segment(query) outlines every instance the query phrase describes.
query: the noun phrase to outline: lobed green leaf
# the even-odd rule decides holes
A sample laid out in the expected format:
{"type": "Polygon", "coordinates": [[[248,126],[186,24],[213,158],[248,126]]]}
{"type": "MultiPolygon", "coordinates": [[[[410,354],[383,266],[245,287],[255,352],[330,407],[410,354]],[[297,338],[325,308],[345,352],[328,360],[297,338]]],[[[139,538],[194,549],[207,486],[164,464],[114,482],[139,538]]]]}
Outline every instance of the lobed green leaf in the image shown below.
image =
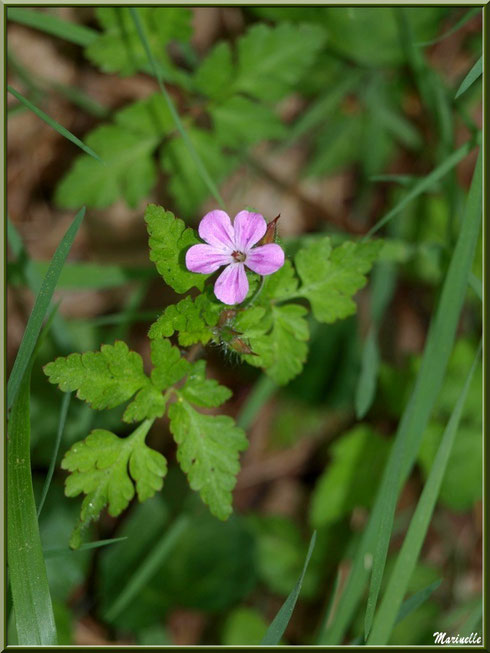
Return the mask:
{"type": "Polygon", "coordinates": [[[92,432],[85,440],[75,443],[65,455],[61,467],[71,472],[65,483],[65,494],[71,498],[83,492],[86,496],[82,504],[80,522],[73,534],[70,545],[77,549],[81,541],[81,532],[91,521],[97,518],[107,504],[110,516],[117,516],[125,509],[136,492],[140,501],[144,501],[152,496],[162,487],[167,468],[166,460],[161,454],[147,447],[145,443],[145,439],[153,420],[146,420],[128,437],[120,438],[111,432],[99,429],[92,432]]]}
{"type": "Polygon", "coordinates": [[[227,387],[218,384],[217,380],[205,378],[205,369],[206,365],[203,359],[193,365],[191,373],[188,376],[185,383],[180,391],[181,395],[189,402],[202,407],[216,407],[221,405],[231,397],[232,393],[227,387]]]}
{"type": "MultiPolygon", "coordinates": [[[[128,8],[118,7],[97,7],[96,12],[97,19],[104,30],[85,48],[85,53],[89,60],[99,67],[103,72],[110,73],[117,72],[124,76],[129,76],[144,68],[147,63],[147,58],[128,8]]],[[[187,8],[171,7],[160,8],[156,7],[141,7],[140,11],[153,51],[158,53],[157,59],[163,70],[168,75],[172,73],[172,67],[171,61],[166,51],[166,46],[171,40],[187,41],[192,34],[191,19],[191,13],[187,8]]]]}
{"type": "Polygon", "coordinates": [[[236,477],[239,471],[239,451],[244,450],[248,444],[243,430],[237,427],[231,417],[206,415],[197,412],[182,395],[179,401],[171,405],[168,412],[170,419],[170,429],[178,446],[177,459],[182,469],[187,475],[191,488],[199,492],[203,501],[208,505],[211,513],[220,519],[226,520],[232,512],[232,491],[236,482],[236,477]]]}
{"type": "Polygon", "coordinates": [[[263,24],[253,25],[238,41],[235,65],[230,47],[225,43],[218,44],[204,60],[196,73],[195,80],[196,87],[205,95],[222,103],[229,97],[238,92],[262,101],[275,102],[284,97],[302,77],[306,72],[325,41],[325,31],[317,25],[296,25],[283,23],[273,27],[263,24]]]}
{"type": "Polygon", "coordinates": [[[145,212],[145,218],[149,235],[150,258],[155,264],[159,272],[167,284],[171,286],[177,293],[186,293],[192,286],[202,290],[205,282],[209,275],[198,274],[188,271],[185,265],[185,253],[190,246],[200,242],[193,229],[185,227],[184,222],[174,216],[174,214],[157,205],[149,204],[145,212]]]}
{"type": "Polygon", "coordinates": [[[207,344],[213,336],[213,328],[217,324],[222,305],[210,299],[207,294],[202,294],[193,299],[188,296],[176,304],[169,305],[149,330],[149,338],[171,337],[174,333],[178,331],[178,340],[180,345],[187,346],[198,343],[207,344]]]}
{"type": "Polygon", "coordinates": [[[44,366],[44,371],[51,383],[58,384],[61,390],[65,392],[77,391],[77,398],[87,401],[93,408],[98,410],[115,407],[127,400],[148,383],[148,379],[144,373],[142,359],[138,353],[130,351],[124,342],[118,341],[113,345],[102,345],[100,352],[73,353],[66,357],[60,357],[44,366]]]}
{"type": "Polygon", "coordinates": [[[125,410],[123,420],[127,422],[139,421],[163,416],[167,402],[167,395],[161,392],[179,381],[190,371],[191,367],[187,360],[182,358],[179,350],[171,345],[170,341],[164,339],[151,342],[151,356],[154,367],[150,378],[143,372],[143,362],[139,354],[129,350],[124,342],[118,341],[113,345],[102,345],[100,352],[73,353],[66,357],[60,357],[45,366],[44,371],[51,383],[56,384],[64,391],[77,391],[77,398],[87,401],[94,409],[100,410],[115,407],[128,400],[137,393],[134,399],[125,410]]]}
{"type": "Polygon", "coordinates": [[[115,124],[99,126],[87,134],[85,143],[98,152],[104,161],[104,165],[84,155],[77,158],[72,168],[57,187],[55,200],[61,207],[70,208],[82,202],[96,208],[108,207],[122,196],[130,207],[136,207],[143,197],[147,196],[156,181],[157,167],[152,155],[164,136],[172,132],[174,128],[173,119],[163,98],[157,93],[143,100],[130,105],[115,114],[115,124]]]}
{"type": "Polygon", "coordinates": [[[244,335],[248,339],[254,355],[247,354],[242,357],[250,364],[257,367],[263,367],[265,372],[277,383],[282,385],[287,383],[300,373],[307,356],[308,348],[306,342],[309,337],[309,331],[305,316],[307,312],[306,308],[297,304],[272,305],[270,312],[263,317],[264,313],[254,308],[244,312],[239,318],[236,323],[238,329],[245,328],[244,335]],[[255,320],[255,325],[249,322],[255,320]]]}
{"type": "Polygon", "coordinates": [[[364,286],[367,280],[365,275],[370,269],[381,247],[381,243],[377,241],[363,243],[345,242],[339,247],[332,249],[330,238],[326,237],[299,251],[295,258],[296,268],[302,282],[298,293],[309,300],[315,317],[320,322],[331,323],[339,319],[344,319],[355,312],[356,306],[352,298],[357,291],[364,286]]]}

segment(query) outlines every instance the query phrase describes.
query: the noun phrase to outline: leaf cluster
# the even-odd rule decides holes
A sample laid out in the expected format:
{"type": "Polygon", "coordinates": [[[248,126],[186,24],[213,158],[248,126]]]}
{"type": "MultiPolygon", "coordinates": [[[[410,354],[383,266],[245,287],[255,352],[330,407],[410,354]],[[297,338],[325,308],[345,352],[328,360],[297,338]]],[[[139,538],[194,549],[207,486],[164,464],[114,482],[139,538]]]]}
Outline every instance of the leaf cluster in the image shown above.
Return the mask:
{"type": "MultiPolygon", "coordinates": [[[[240,162],[239,154],[258,141],[283,138],[288,131],[273,106],[294,89],[311,65],[326,39],[320,26],[283,24],[273,27],[262,24],[253,25],[237,42],[234,50],[228,42],[219,42],[190,75],[173,65],[166,47],[172,41],[187,42],[191,35],[189,10],[177,7],[165,8],[141,7],[140,14],[151,48],[164,79],[177,85],[184,98],[184,106],[194,106],[194,110],[183,118],[188,137],[212,179],[219,184],[240,162]],[[202,125],[207,122],[211,126],[205,129],[202,125]]],[[[102,158],[103,164],[85,155],[80,156],[58,186],[55,199],[60,207],[69,208],[83,204],[98,208],[109,206],[122,197],[130,207],[135,207],[150,193],[156,182],[158,167],[169,176],[168,187],[181,214],[190,215],[206,197],[208,190],[204,180],[196,172],[195,162],[186,144],[177,131],[164,96],[156,93],[115,113],[112,123],[97,127],[86,135],[83,141],[102,158]]],[[[86,56],[103,71],[128,75],[147,68],[147,58],[128,9],[121,7],[100,7],[96,14],[103,31],[86,48],[86,56]]]]}
{"type": "Polygon", "coordinates": [[[165,457],[145,444],[145,438],[155,418],[163,416],[169,404],[170,429],[177,444],[177,458],[193,489],[199,492],[213,514],[225,520],[231,512],[231,493],[239,468],[238,453],[248,445],[245,436],[230,417],[201,414],[195,407],[216,408],[229,399],[231,392],[214,380],[205,378],[205,361],[189,362],[165,337],[151,340],[151,359],[154,367],[149,375],[145,374],[141,357],[119,341],[112,345],[103,345],[98,352],[74,353],[47,364],[44,370],[50,381],[64,391],[76,391],[77,397],[98,410],[115,407],[132,399],[122,416],[125,422],[142,422],[130,436],[120,437],[106,430],[96,429],[84,440],[74,444],[64,457],[62,467],[71,472],[66,483],[66,496],[86,495],[82,505],[80,522],[72,538],[72,547],[80,544],[81,532],[107,505],[110,515],[119,515],[136,493],[140,501],[145,501],[161,488],[167,468],[165,457]]]}

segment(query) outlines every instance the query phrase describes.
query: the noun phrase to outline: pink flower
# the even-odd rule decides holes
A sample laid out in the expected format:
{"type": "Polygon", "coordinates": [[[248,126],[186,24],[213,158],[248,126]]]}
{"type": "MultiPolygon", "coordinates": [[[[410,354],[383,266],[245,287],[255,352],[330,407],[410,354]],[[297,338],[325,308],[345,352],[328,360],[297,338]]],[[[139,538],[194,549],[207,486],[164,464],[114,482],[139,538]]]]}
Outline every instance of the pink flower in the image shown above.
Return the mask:
{"type": "Polygon", "coordinates": [[[206,214],[201,221],[198,229],[199,235],[207,244],[199,244],[191,246],[186,254],[186,265],[189,271],[206,274],[214,273],[221,266],[227,266],[217,279],[214,288],[215,295],[222,302],[229,305],[240,304],[245,298],[249,289],[245,266],[262,276],[274,273],[284,264],[284,252],[279,245],[272,243],[257,247],[252,247],[263,238],[268,225],[262,215],[244,210],[235,215],[233,225],[229,216],[223,210],[215,210],[206,214]]]}

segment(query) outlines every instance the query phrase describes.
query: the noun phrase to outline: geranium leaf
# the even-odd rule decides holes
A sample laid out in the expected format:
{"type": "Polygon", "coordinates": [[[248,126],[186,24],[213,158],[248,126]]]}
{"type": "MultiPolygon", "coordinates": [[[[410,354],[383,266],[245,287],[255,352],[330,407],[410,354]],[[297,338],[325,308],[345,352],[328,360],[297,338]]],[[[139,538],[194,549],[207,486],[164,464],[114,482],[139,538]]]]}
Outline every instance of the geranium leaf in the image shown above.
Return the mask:
{"type": "Polygon", "coordinates": [[[90,522],[97,518],[107,504],[110,516],[117,516],[125,509],[136,492],[140,501],[146,500],[162,487],[167,468],[166,460],[162,455],[146,446],[145,438],[152,424],[152,420],[146,420],[128,437],[120,438],[113,433],[99,429],[92,432],[85,440],[75,443],[65,455],[61,467],[71,472],[66,481],[65,492],[67,496],[72,497],[82,493],[86,494],[81,509],[80,521],[73,534],[70,543],[73,548],[79,548],[82,531],[90,522]]]}
{"type": "Polygon", "coordinates": [[[269,313],[263,317],[254,307],[255,315],[256,325],[250,324],[251,312],[247,316],[247,311],[236,320],[236,329],[245,328],[243,334],[248,340],[254,355],[244,355],[244,359],[251,365],[264,368],[265,372],[279,384],[286,384],[300,373],[307,356],[308,348],[306,342],[309,337],[309,331],[305,316],[307,312],[306,308],[297,304],[287,304],[282,306],[273,305],[269,313]]]}
{"type": "Polygon", "coordinates": [[[213,336],[213,331],[212,327],[216,326],[223,305],[210,299],[206,293],[197,296],[194,300],[190,297],[186,297],[176,304],[170,305],[151,327],[149,333],[150,338],[170,337],[178,331],[178,340],[180,345],[187,346],[200,342],[205,346],[213,336]]]}
{"type": "Polygon", "coordinates": [[[174,216],[174,214],[157,205],[149,204],[145,212],[145,218],[149,235],[150,258],[155,264],[166,283],[179,293],[186,293],[192,286],[202,290],[208,275],[199,274],[188,271],[185,265],[185,253],[190,246],[200,242],[193,229],[185,227],[184,222],[174,216]]]}
{"type": "Polygon", "coordinates": [[[239,471],[239,452],[247,447],[247,441],[243,430],[237,427],[231,417],[206,415],[197,412],[185,398],[181,397],[179,401],[169,407],[170,429],[178,446],[177,458],[182,469],[187,475],[191,488],[199,492],[203,501],[208,505],[211,513],[220,519],[226,520],[232,512],[232,490],[236,482],[236,477],[239,471]]]}
{"type": "MultiPolygon", "coordinates": [[[[137,33],[128,8],[118,7],[97,7],[96,12],[97,19],[104,30],[85,49],[86,56],[104,72],[109,73],[118,72],[125,76],[131,75],[140,70],[144,69],[147,63],[147,57],[137,33]]],[[[164,8],[150,7],[141,7],[139,11],[147,32],[153,50],[157,55],[157,61],[167,76],[173,77],[174,69],[165,47],[171,40],[187,41],[192,33],[191,20],[192,14],[187,8],[169,7],[164,8]]]]}
{"type": "Polygon", "coordinates": [[[202,93],[222,102],[229,96],[237,92],[242,92],[263,101],[274,102],[285,96],[307,71],[324,42],[326,37],[325,31],[317,25],[294,25],[290,23],[282,23],[274,27],[263,24],[255,24],[238,41],[237,55],[235,65],[229,46],[221,44],[215,47],[201,65],[196,74],[195,83],[202,93]]]}
{"type": "Polygon", "coordinates": [[[188,401],[196,405],[204,407],[216,407],[221,405],[231,397],[231,391],[226,387],[218,384],[217,380],[205,378],[205,361],[201,360],[194,364],[191,372],[188,376],[184,385],[180,391],[183,397],[188,401]]]}
{"type": "Polygon", "coordinates": [[[114,407],[126,401],[149,382],[143,370],[143,363],[141,357],[135,352],[130,351],[125,343],[117,340],[114,345],[102,345],[100,352],[73,353],[66,357],[60,357],[44,366],[44,371],[51,383],[58,384],[61,390],[66,392],[77,391],[77,398],[87,401],[94,409],[100,410],[114,407]]]}
{"type": "Polygon", "coordinates": [[[162,138],[174,129],[174,124],[164,100],[159,94],[155,94],[146,99],[135,103],[115,114],[115,124],[99,126],[85,136],[86,143],[98,152],[105,163],[101,163],[86,155],[79,156],[71,169],[57,187],[55,199],[58,205],[65,208],[71,208],[83,203],[96,208],[107,207],[123,197],[129,206],[134,207],[149,193],[156,180],[156,164],[153,158],[153,153],[162,138]]]}
{"type": "Polygon", "coordinates": [[[168,397],[162,392],[182,379],[191,369],[190,363],[182,357],[179,350],[171,345],[170,341],[164,339],[152,342],[151,353],[153,368],[150,379],[144,372],[142,359],[138,353],[130,351],[124,342],[118,341],[113,345],[102,345],[100,352],[73,353],[66,357],[58,358],[43,368],[51,383],[56,384],[64,391],[77,391],[77,397],[88,402],[94,409],[114,408],[137,394],[124,413],[123,420],[129,422],[160,417],[164,414],[168,397]]]}
{"type": "Polygon", "coordinates": [[[367,280],[365,275],[370,269],[381,247],[381,241],[373,241],[364,243],[346,242],[332,250],[330,238],[326,237],[312,243],[307,247],[300,250],[295,257],[296,268],[302,282],[297,294],[309,299],[314,317],[321,322],[330,323],[347,317],[355,312],[356,306],[352,298],[357,291],[364,286],[367,280]]]}

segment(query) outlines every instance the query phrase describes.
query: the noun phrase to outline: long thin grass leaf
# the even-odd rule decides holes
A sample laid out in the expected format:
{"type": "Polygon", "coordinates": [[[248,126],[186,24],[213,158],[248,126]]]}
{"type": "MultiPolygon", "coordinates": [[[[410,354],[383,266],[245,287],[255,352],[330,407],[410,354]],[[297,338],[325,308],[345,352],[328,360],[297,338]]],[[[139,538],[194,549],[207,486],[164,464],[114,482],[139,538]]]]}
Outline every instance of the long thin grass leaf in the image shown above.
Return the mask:
{"type": "Polygon", "coordinates": [[[464,159],[475,145],[473,141],[469,141],[459,148],[449,156],[429,174],[414,185],[408,193],[387,213],[372,227],[364,237],[364,241],[368,239],[388,222],[402,211],[411,202],[423,193],[429,189],[460,162],[464,159]]]}
{"type": "Polygon", "coordinates": [[[483,301],[482,281],[472,274],[470,274],[469,280],[469,284],[470,286],[481,301],[483,301]]]}
{"type": "MultiPolygon", "coordinates": [[[[420,590],[406,599],[401,606],[395,621],[395,625],[397,625],[416,610],[424,603],[425,603],[432,594],[441,584],[442,580],[438,579],[426,587],[420,590]]],[[[352,646],[359,646],[363,644],[363,637],[361,636],[348,643],[352,646]]]]}
{"type": "MultiPolygon", "coordinates": [[[[101,326],[116,325],[127,322],[128,316],[126,312],[121,312],[119,313],[111,314],[89,319],[84,319],[82,323],[97,327],[101,326]]],[[[148,322],[153,321],[161,314],[161,310],[150,310],[146,311],[138,311],[132,312],[130,318],[132,324],[139,322],[148,322]]],[[[82,321],[74,320],[73,322],[79,323],[82,321]]]]}
{"type": "Polygon", "coordinates": [[[386,487],[381,499],[382,508],[377,528],[378,535],[374,551],[372,572],[365,618],[365,639],[370,631],[383,576],[393,524],[400,477],[403,473],[404,460],[408,446],[407,440],[410,435],[419,442],[426,425],[426,420],[416,431],[413,425],[422,416],[428,419],[441,384],[454,339],[457,323],[467,287],[471,262],[474,255],[481,218],[481,153],[480,153],[468,200],[464,226],[476,224],[478,230],[471,234],[471,258],[465,261],[467,269],[454,259],[458,250],[462,246],[465,229],[463,227],[449,268],[435,320],[431,325],[421,367],[412,396],[399,425],[396,444],[386,472],[386,487]],[[458,312],[454,312],[454,305],[439,321],[440,311],[445,302],[456,300],[458,312]],[[414,438],[415,431],[418,436],[414,438]]]}
{"type": "Polygon", "coordinates": [[[477,630],[482,620],[482,600],[480,600],[470,613],[468,617],[462,626],[460,632],[462,637],[468,637],[477,630]]]}
{"type": "Polygon", "coordinates": [[[290,620],[300,593],[304,577],[309,564],[310,559],[315,546],[316,538],[316,531],[314,531],[310,541],[308,550],[302,572],[295,586],[280,609],[276,616],[270,625],[260,644],[262,646],[271,646],[278,645],[288,625],[290,620]]]}
{"type": "MultiPolygon", "coordinates": [[[[385,550],[389,542],[394,511],[400,487],[412,468],[420,446],[422,436],[442,383],[454,340],[480,230],[482,209],[482,160],[480,151],[462,219],[460,233],[449,266],[435,314],[432,320],[425,347],[422,362],[411,398],[402,416],[395,439],[377,494],[372,512],[358,548],[346,586],[339,602],[333,623],[319,639],[321,644],[338,644],[342,639],[362,595],[369,570],[369,563],[380,539],[384,542],[385,550]]],[[[386,551],[381,550],[375,564],[384,568],[386,551]]]]}
{"type": "Polygon", "coordinates": [[[114,544],[128,539],[127,536],[122,537],[100,540],[85,543],[76,549],[72,549],[68,547],[57,547],[44,549],[44,557],[47,558],[57,557],[61,555],[69,555],[83,551],[99,548],[114,544]]]}
{"type": "Polygon", "coordinates": [[[466,12],[449,30],[448,30],[438,37],[428,41],[420,42],[414,44],[418,47],[427,47],[441,42],[453,34],[457,31],[476,15],[482,11],[481,7],[476,7],[466,12]]]}
{"type": "Polygon", "coordinates": [[[441,584],[442,579],[438,579],[428,586],[420,590],[406,599],[402,604],[398,612],[395,622],[395,626],[411,614],[423,604],[441,584]]]}
{"type": "Polygon", "coordinates": [[[473,375],[480,357],[481,350],[480,346],[468,375],[462,392],[454,408],[444,433],[425,485],[412,518],[403,543],[372,626],[371,632],[367,641],[367,645],[386,645],[396,621],[396,617],[408,587],[409,582],[416,565],[422,547],[439,494],[440,489],[458,429],[463,409],[473,375]]]}
{"type": "Polygon", "coordinates": [[[12,406],[33,351],[58,280],[61,270],[70,250],[85,213],[85,206],[77,214],[60,243],[53,257],[49,268],[43,281],[30,316],[8,381],[7,392],[7,402],[8,410],[12,406]]]}
{"type": "Polygon", "coordinates": [[[9,66],[15,74],[17,78],[21,81],[28,91],[31,98],[34,102],[41,100],[44,91],[41,88],[37,79],[35,80],[26,67],[22,65],[13,52],[8,48],[7,55],[7,61],[9,66]]]}
{"type": "Polygon", "coordinates": [[[375,396],[380,360],[378,341],[378,331],[386,308],[393,294],[396,281],[395,267],[389,262],[385,261],[377,264],[372,274],[371,309],[371,315],[372,323],[363,347],[361,359],[361,368],[355,394],[355,407],[357,420],[363,418],[371,406],[375,396]]]}
{"type": "Polygon", "coordinates": [[[186,145],[200,175],[210,192],[222,208],[226,208],[224,202],[214,182],[208,172],[188,134],[172,101],[166,90],[162,77],[161,72],[154,58],[142,23],[136,8],[130,6],[129,10],[151,67],[153,74],[157,80],[161,91],[165,99],[176,126],[186,145]]]}
{"type": "Polygon", "coordinates": [[[263,406],[278,389],[277,384],[269,377],[265,375],[261,375],[249,394],[239,413],[237,420],[237,424],[242,428],[246,430],[252,425],[257,415],[263,406]]]}
{"type": "Polygon", "coordinates": [[[54,129],[65,138],[79,147],[83,151],[97,160],[102,163],[101,158],[90,148],[68,130],[40,109],[33,104],[19,92],[15,90],[12,86],[8,85],[7,88],[9,92],[13,95],[31,111],[38,117],[54,129]]]}
{"type": "Polygon", "coordinates": [[[51,13],[47,13],[42,11],[17,7],[9,7],[7,14],[8,20],[30,27],[71,42],[81,46],[88,46],[98,35],[97,31],[75,23],[61,19],[51,13]]]}
{"type": "Polygon", "coordinates": [[[42,551],[32,483],[30,459],[30,369],[24,371],[13,406],[9,423],[7,492],[8,528],[8,554],[9,576],[15,614],[19,645],[34,645],[43,646],[56,644],[56,630],[44,559],[42,551]]]}
{"type": "Polygon", "coordinates": [[[62,399],[60,414],[56,439],[48,470],[37,510],[38,519],[42,511],[49,489],[54,472],[55,467],[66,419],[71,398],[71,393],[66,393],[62,399]]]}
{"type": "MultiPolygon", "coordinates": [[[[110,111],[81,90],[75,87],[54,82],[37,74],[35,80],[27,68],[22,65],[11,51],[8,51],[8,64],[14,71],[16,75],[23,83],[29,91],[29,95],[28,99],[34,103],[40,102],[46,93],[53,91],[63,96],[79,107],[91,114],[99,118],[103,118],[108,116],[110,111]]],[[[24,104],[19,103],[18,107],[27,108],[24,104]]]]}
{"type": "Polygon", "coordinates": [[[51,87],[54,91],[68,99],[71,102],[88,113],[98,118],[106,118],[110,115],[110,110],[75,86],[70,86],[65,84],[53,83],[52,82],[51,87]]]}
{"type": "Polygon", "coordinates": [[[376,388],[376,382],[379,368],[380,358],[377,336],[378,331],[376,327],[372,326],[364,343],[361,360],[361,369],[355,395],[355,409],[357,419],[362,419],[368,411],[374,399],[376,388]]]}
{"type": "MultiPolygon", "coordinates": [[[[8,243],[11,250],[17,260],[16,265],[20,264],[25,279],[32,292],[37,295],[41,287],[43,279],[49,268],[49,262],[47,262],[42,269],[31,259],[24,246],[21,238],[11,220],[7,216],[7,223],[8,243]]],[[[70,338],[68,325],[59,313],[54,316],[50,332],[61,353],[67,353],[74,348],[70,338]]],[[[9,284],[15,283],[15,279],[10,273],[9,266],[11,265],[7,263],[7,275],[9,284]]],[[[65,265],[61,273],[61,277],[66,266],[65,265]]],[[[57,285],[60,286],[59,279],[57,285]]]]}
{"type": "MultiPolygon", "coordinates": [[[[134,281],[142,281],[151,280],[157,274],[151,266],[130,266],[76,262],[66,264],[62,270],[57,284],[58,288],[64,288],[72,290],[85,289],[101,289],[112,288],[127,284],[134,281]]],[[[41,261],[30,261],[30,269],[29,274],[38,279],[45,275],[49,266],[49,262],[41,261]]],[[[12,273],[11,283],[18,284],[20,280],[12,273]]]]}
{"type": "Polygon", "coordinates": [[[461,95],[482,75],[483,69],[483,61],[481,56],[480,58],[474,65],[468,73],[462,82],[455,96],[455,100],[461,95]]]}
{"type": "Polygon", "coordinates": [[[130,578],[121,593],[107,612],[105,618],[109,621],[113,621],[136,597],[145,584],[162,564],[166,557],[169,555],[188,525],[189,521],[188,517],[184,515],[177,519],[169,530],[130,578]]]}

